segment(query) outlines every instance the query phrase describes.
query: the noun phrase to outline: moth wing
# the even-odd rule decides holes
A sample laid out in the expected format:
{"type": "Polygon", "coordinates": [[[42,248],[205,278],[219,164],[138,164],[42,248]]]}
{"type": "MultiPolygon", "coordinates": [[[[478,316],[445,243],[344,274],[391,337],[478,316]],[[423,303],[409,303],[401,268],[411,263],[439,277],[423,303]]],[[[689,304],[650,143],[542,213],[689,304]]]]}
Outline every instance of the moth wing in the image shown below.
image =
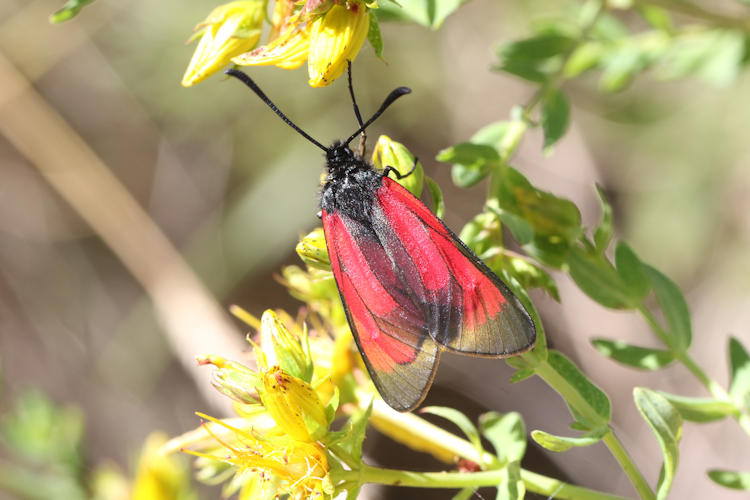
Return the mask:
{"type": "MultiPolygon", "coordinates": [[[[415,295],[422,295],[428,311],[429,334],[438,344],[449,350],[482,356],[505,357],[529,350],[535,344],[536,334],[532,320],[520,302],[502,281],[451,232],[424,204],[396,182],[386,177],[376,193],[375,227],[381,240],[397,242],[404,247],[412,266],[400,262],[400,268],[407,273],[416,271],[417,275],[401,278],[418,290],[415,295]],[[376,220],[380,211],[388,225],[379,225],[376,220]]],[[[395,245],[386,243],[384,248],[389,249],[395,245]]]]}
{"type": "Polygon", "coordinates": [[[389,256],[394,252],[386,250],[370,223],[355,220],[339,212],[328,213],[324,211],[322,217],[326,241],[332,269],[353,335],[373,382],[386,403],[400,411],[407,411],[419,406],[433,380],[440,352],[438,344],[429,333],[429,327],[425,320],[422,308],[413,292],[405,286],[389,256]]]}

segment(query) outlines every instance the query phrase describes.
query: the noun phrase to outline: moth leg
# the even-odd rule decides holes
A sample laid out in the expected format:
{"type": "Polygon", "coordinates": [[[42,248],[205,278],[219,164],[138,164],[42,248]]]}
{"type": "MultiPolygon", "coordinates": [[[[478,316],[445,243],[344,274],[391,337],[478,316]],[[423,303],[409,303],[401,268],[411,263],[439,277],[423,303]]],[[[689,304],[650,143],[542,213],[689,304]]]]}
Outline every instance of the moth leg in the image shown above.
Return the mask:
{"type": "Polygon", "coordinates": [[[415,171],[419,159],[415,157],[413,164],[409,172],[405,174],[401,174],[398,170],[391,166],[386,166],[383,171],[383,177],[388,177],[391,172],[393,172],[396,178],[400,180],[409,176],[415,171]]]}

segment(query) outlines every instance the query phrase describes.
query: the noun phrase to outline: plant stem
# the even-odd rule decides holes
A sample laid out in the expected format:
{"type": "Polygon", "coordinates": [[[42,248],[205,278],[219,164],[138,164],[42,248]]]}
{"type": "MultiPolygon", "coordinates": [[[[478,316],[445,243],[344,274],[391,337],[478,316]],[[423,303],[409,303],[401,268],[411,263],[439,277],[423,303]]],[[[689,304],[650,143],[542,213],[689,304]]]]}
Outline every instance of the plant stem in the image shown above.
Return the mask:
{"type": "Polygon", "coordinates": [[[647,482],[633,462],[627,452],[617,438],[611,429],[602,439],[605,444],[631,480],[638,493],[643,500],[655,500],[656,497],[647,482]]]}
{"type": "MultiPolygon", "coordinates": [[[[742,407],[737,405],[736,403],[722,386],[717,382],[709,377],[703,370],[687,352],[676,352],[675,359],[682,363],[706,388],[713,397],[718,400],[729,403],[735,406],[737,410],[733,415],[743,430],[750,436],[750,416],[742,407]]],[[[668,346],[667,335],[663,328],[648,309],[644,306],[640,306],[639,311],[656,334],[661,339],[664,344],[668,346]]]]}
{"type": "MultiPolygon", "coordinates": [[[[476,488],[485,486],[496,487],[505,480],[504,471],[500,469],[470,473],[456,472],[416,472],[373,467],[363,464],[359,470],[337,472],[332,479],[375,483],[408,487],[437,488],[476,488]]],[[[521,477],[529,491],[548,496],[554,494],[556,499],[585,500],[625,500],[621,497],[599,492],[567,484],[561,481],[527,471],[522,470],[521,477]]]]}
{"type": "Polygon", "coordinates": [[[731,16],[718,13],[707,10],[700,6],[683,0],[636,0],[636,4],[640,6],[656,6],[677,13],[689,16],[696,19],[704,21],[709,24],[746,31],[750,31],[750,20],[744,17],[731,16]]]}
{"type": "MultiPolygon", "coordinates": [[[[579,392],[570,386],[568,382],[545,361],[536,366],[536,373],[565,400],[567,404],[588,421],[595,422],[602,419],[579,392]]],[[[610,428],[603,440],[615,458],[622,467],[640,496],[644,500],[652,500],[656,497],[643,476],[633,462],[610,428]]]]}
{"type": "MultiPolygon", "coordinates": [[[[416,414],[396,412],[377,397],[372,403],[371,424],[380,431],[398,441],[414,449],[431,453],[437,458],[451,464],[458,457],[480,464],[497,462],[497,457],[489,452],[477,449],[472,443],[432,424],[416,414]]],[[[373,482],[406,486],[433,487],[497,486],[502,479],[498,480],[501,472],[496,470],[473,473],[444,472],[434,473],[420,473],[373,468],[364,465],[356,470],[335,473],[335,480],[355,480],[361,477],[361,482],[373,482]]],[[[613,500],[622,498],[585,488],[573,486],[556,479],[521,469],[521,477],[527,490],[543,495],[549,496],[554,494],[556,499],[590,499],[613,500]]],[[[365,409],[369,404],[370,395],[358,392],[359,407],[365,409]]]]}

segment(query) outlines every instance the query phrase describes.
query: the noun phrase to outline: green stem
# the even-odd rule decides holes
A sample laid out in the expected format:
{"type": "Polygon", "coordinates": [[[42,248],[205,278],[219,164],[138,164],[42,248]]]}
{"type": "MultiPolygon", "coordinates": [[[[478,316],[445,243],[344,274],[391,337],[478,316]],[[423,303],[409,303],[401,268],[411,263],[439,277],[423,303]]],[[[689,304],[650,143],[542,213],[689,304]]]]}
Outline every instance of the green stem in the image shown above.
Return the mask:
{"type": "Polygon", "coordinates": [[[656,6],[676,13],[681,14],[718,26],[746,31],[750,31],[750,21],[745,17],[731,16],[718,13],[707,10],[700,6],[683,0],[636,0],[636,4],[640,6],[656,6]]]}
{"type": "MultiPolygon", "coordinates": [[[[593,409],[582,395],[574,388],[570,386],[569,382],[548,364],[544,362],[536,366],[536,373],[565,400],[567,404],[577,412],[584,419],[590,422],[602,421],[602,417],[593,409]]],[[[603,440],[610,451],[626,473],[638,493],[643,500],[655,500],[655,495],[641,473],[632,461],[622,445],[610,428],[603,440]]]]}
{"type": "MultiPolygon", "coordinates": [[[[687,352],[675,352],[675,359],[682,363],[704,386],[715,399],[729,403],[735,406],[737,410],[733,415],[743,430],[750,436],[750,415],[740,406],[738,406],[724,388],[717,382],[709,377],[703,370],[687,352]]],[[[639,311],[656,334],[666,346],[669,346],[668,337],[665,331],[650,311],[644,306],[640,306],[639,311]]]]}
{"type": "MultiPolygon", "coordinates": [[[[416,472],[372,467],[363,464],[359,470],[353,471],[341,471],[333,474],[332,480],[359,481],[407,487],[436,488],[476,488],[485,486],[496,487],[505,480],[504,470],[500,469],[470,473],[456,472],[416,472]]],[[[598,500],[623,500],[625,498],[570,485],[560,481],[527,471],[522,470],[521,477],[529,491],[548,496],[555,494],[555,499],[598,500]]]]}
{"type": "MultiPolygon", "coordinates": [[[[497,462],[497,457],[489,452],[477,449],[473,444],[435,425],[412,413],[400,413],[390,408],[377,397],[372,403],[372,413],[370,422],[380,431],[415,449],[432,453],[443,460],[458,457],[480,464],[488,464],[497,462]]],[[[398,484],[404,486],[437,487],[497,486],[500,472],[496,470],[473,473],[444,472],[436,473],[418,473],[403,471],[395,471],[364,466],[356,470],[332,473],[336,482],[342,480],[354,480],[361,477],[362,482],[377,482],[385,484],[398,484]]],[[[527,490],[536,493],[547,496],[553,495],[557,499],[619,499],[619,497],[581,487],[572,486],[556,479],[521,469],[521,477],[527,490]]],[[[370,396],[358,392],[359,407],[363,409],[369,405],[370,396]]]]}
{"type": "Polygon", "coordinates": [[[633,462],[627,452],[617,438],[611,428],[608,433],[602,439],[605,444],[631,480],[638,493],[643,500],[655,500],[656,497],[647,482],[633,462]]]}

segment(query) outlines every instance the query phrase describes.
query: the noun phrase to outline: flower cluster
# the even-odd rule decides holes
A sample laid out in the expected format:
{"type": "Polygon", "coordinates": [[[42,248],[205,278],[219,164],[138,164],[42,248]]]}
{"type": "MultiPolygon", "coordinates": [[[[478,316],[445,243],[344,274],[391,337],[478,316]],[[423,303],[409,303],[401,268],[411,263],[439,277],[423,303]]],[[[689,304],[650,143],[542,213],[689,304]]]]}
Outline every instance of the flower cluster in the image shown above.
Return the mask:
{"type": "Polygon", "coordinates": [[[257,48],[268,0],[248,0],[228,3],[214,9],[205,21],[197,26],[194,38],[200,37],[200,42],[182,80],[183,86],[191,86],[201,81],[230,63],[242,66],[273,66],[292,70],[308,62],[309,84],[314,87],[326,86],[344,73],[348,61],[354,60],[368,35],[371,23],[369,8],[363,0],[308,0],[300,7],[293,0],[275,0],[269,38],[265,44],[257,48]]]}
{"type": "MultiPolygon", "coordinates": [[[[199,413],[206,422],[198,429],[173,439],[164,449],[168,451],[181,449],[199,457],[200,479],[210,482],[219,481],[233,475],[224,490],[228,494],[240,489],[242,498],[272,498],[276,495],[289,495],[294,498],[329,497],[334,492],[329,475],[330,466],[324,442],[329,434],[329,428],[339,404],[339,390],[331,379],[332,367],[340,362],[332,357],[336,345],[331,338],[316,335],[311,339],[305,325],[293,322],[288,315],[268,310],[261,317],[258,337],[252,343],[257,370],[215,355],[199,356],[199,364],[216,366],[211,382],[217,389],[235,401],[235,409],[240,418],[218,419],[199,413]],[[327,361],[316,367],[313,363],[313,352],[326,353],[327,361]]],[[[349,366],[346,355],[340,358],[349,366]]],[[[323,354],[315,356],[323,361],[323,354]]]]}

